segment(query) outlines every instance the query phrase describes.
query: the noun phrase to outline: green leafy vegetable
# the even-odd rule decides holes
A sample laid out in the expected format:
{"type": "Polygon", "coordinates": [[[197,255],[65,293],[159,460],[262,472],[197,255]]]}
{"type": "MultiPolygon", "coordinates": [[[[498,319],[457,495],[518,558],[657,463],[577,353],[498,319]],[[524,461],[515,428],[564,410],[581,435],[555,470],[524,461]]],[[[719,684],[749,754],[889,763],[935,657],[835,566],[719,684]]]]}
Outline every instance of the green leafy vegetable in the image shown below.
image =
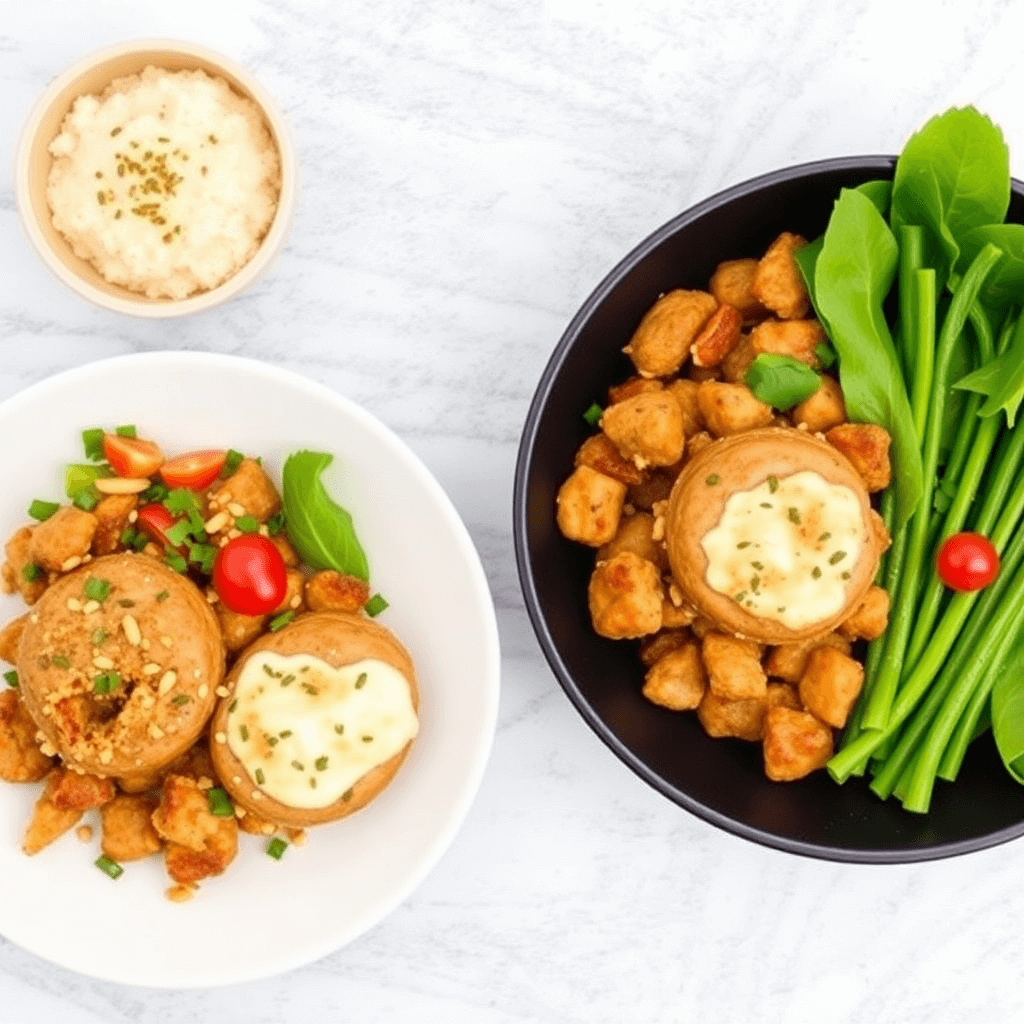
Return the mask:
{"type": "Polygon", "coordinates": [[[376,592],[365,605],[364,609],[370,617],[375,617],[380,614],[390,606],[387,600],[380,594],[376,592]]]}
{"type": "Polygon", "coordinates": [[[1008,208],[1010,195],[1009,156],[1001,131],[985,116],[970,106],[960,109],[954,108],[930,120],[908,141],[897,162],[892,193],[892,223],[894,228],[907,224],[920,224],[928,228],[941,254],[940,288],[948,271],[956,267],[960,254],[960,238],[976,227],[1003,222],[1008,208]]]}
{"type": "Polygon", "coordinates": [[[288,457],[282,471],[282,496],[287,519],[287,535],[305,563],[315,569],[334,569],[365,581],[369,580],[369,569],[365,554],[357,538],[350,514],[330,497],[323,485],[321,475],[334,459],[331,454],[299,450],[288,457]]]}
{"type": "Polygon", "coordinates": [[[1024,315],[1019,320],[1007,351],[961,379],[953,387],[988,396],[978,412],[981,417],[989,417],[995,415],[1001,410],[1005,411],[1008,428],[1014,426],[1017,412],[1024,395],[1024,315]]]}
{"type": "Polygon", "coordinates": [[[855,189],[870,199],[883,217],[887,216],[890,205],[893,187],[892,181],[881,179],[876,179],[861,184],[855,189]]]}
{"type": "Polygon", "coordinates": [[[1015,303],[1019,303],[1024,292],[1024,224],[992,224],[978,227],[966,233],[961,240],[961,253],[957,268],[958,273],[963,273],[987,242],[994,244],[1002,250],[1003,257],[989,276],[981,292],[980,299],[997,320],[1015,303]]]}
{"type": "Polygon", "coordinates": [[[899,361],[882,307],[894,280],[898,258],[896,241],[872,201],[855,190],[843,189],[837,201],[814,266],[815,300],[840,359],[840,380],[851,420],[877,423],[885,427],[893,439],[896,495],[895,528],[899,529],[909,518],[922,495],[922,470],[921,453],[899,361]]]}
{"type": "Polygon", "coordinates": [[[1019,640],[1006,659],[1001,665],[992,691],[990,704],[993,734],[1000,755],[1009,774],[1018,782],[1024,784],[1024,642],[1019,640]]]}
{"type": "Polygon", "coordinates": [[[806,400],[819,389],[821,382],[820,376],[804,363],[792,357],[780,354],[762,353],[756,357],[745,378],[747,385],[759,400],[781,411],[785,411],[806,400]]]}
{"type": "Polygon", "coordinates": [[[584,419],[591,427],[597,427],[603,414],[603,409],[597,402],[593,402],[582,415],[584,419]]]}
{"type": "Polygon", "coordinates": [[[102,461],[104,457],[103,448],[103,444],[104,432],[102,428],[92,428],[82,431],[82,437],[85,457],[92,461],[102,461]]]}
{"type": "Polygon", "coordinates": [[[92,487],[97,479],[113,476],[110,466],[104,463],[100,465],[80,464],[69,464],[65,471],[65,490],[67,497],[73,498],[81,491],[92,487]]]}

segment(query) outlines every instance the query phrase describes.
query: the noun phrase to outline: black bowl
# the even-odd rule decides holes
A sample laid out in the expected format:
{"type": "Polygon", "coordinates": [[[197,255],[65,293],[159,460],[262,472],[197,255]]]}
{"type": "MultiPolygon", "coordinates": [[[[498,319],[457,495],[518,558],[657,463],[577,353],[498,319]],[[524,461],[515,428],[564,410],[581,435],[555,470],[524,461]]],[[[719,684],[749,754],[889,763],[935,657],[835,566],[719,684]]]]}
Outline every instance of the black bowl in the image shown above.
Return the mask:
{"type": "MultiPolygon", "coordinates": [[[[548,363],[528,413],[519,451],[514,490],[514,534],[519,572],[529,614],[546,657],[570,699],[597,734],[633,771],[671,800],[709,822],[745,838],[789,852],[840,861],[892,863],[941,858],[988,847],[1024,834],[1024,788],[1010,780],[988,736],[973,744],[956,784],[938,783],[928,816],[906,813],[895,800],[881,802],[858,777],[840,787],[823,771],[795,783],[774,784],[763,776],[760,745],[706,737],[694,714],[677,714],[652,705],[641,695],[642,673],[635,642],[607,641],[592,632],[585,591],[593,563],[593,551],[563,539],[555,523],[555,495],[572,468],[574,452],[590,431],[581,414],[595,399],[603,403],[608,385],[629,376],[633,368],[621,351],[643,315],[660,294],[676,287],[704,288],[719,261],[761,254],[783,229],[814,238],[824,230],[839,189],[893,174],[894,158],[879,155],[822,161],[773,172],[720,193],[673,219],[634,249],[599,285],[571,322],[548,363]]],[[[1009,221],[1024,221],[1024,185],[1014,180],[1009,221]]]]}

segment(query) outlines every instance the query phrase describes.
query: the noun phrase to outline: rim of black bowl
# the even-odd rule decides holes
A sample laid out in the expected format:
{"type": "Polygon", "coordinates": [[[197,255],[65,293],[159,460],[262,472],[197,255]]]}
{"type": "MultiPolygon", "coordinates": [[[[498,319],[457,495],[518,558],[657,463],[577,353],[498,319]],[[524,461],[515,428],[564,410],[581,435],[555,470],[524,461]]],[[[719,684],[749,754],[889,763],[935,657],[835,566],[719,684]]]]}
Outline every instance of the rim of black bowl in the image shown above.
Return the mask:
{"type": "MultiPolygon", "coordinates": [[[[513,535],[517,568],[528,614],[546,659],[567,696],[593,731],[633,772],[668,799],[714,826],[760,845],[811,858],[848,863],[877,864],[899,864],[944,859],[993,847],[1024,835],[1024,821],[968,839],[922,847],[900,849],[835,847],[782,836],[740,821],[707,806],[665,780],[630,750],[588,702],[560,655],[542,611],[529,555],[527,489],[539,420],[566,355],[583,326],[630,270],[668,237],[718,207],[769,186],[826,171],[892,171],[897,158],[882,154],[831,158],[794,165],[757,176],[720,191],[677,215],[645,238],[608,273],[575,314],[555,348],[540,379],[525,420],[515,470],[513,498],[513,535]]],[[[1015,192],[1024,192],[1024,183],[1012,178],[1012,186],[1015,192]]]]}

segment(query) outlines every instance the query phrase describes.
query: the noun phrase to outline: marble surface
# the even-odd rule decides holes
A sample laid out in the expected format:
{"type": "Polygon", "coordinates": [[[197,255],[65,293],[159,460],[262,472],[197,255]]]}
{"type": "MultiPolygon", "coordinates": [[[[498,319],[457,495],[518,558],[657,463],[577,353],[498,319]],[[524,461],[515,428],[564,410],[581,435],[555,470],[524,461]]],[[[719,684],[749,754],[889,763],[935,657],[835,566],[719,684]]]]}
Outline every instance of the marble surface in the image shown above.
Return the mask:
{"type": "Polygon", "coordinates": [[[363,404],[410,442],[452,496],[481,553],[497,606],[504,654],[501,714],[493,756],[476,804],[448,854],[402,908],[355,943],[301,970],[243,987],[181,993],[121,987],[77,976],[0,940],[0,1024],[340,1020],[484,1024],[595,1021],[933,1022],[1018,1020],[1023,906],[1020,842],[947,862],[888,868],[846,866],[785,856],[726,835],[677,809],[631,775],[579,720],[545,665],[523,608],[514,566],[510,524],[512,477],[519,432],[535,384],[565,324],[599,279],[633,244],[690,203],[752,175],[793,162],[860,152],[896,152],[912,129],[949,104],[974,101],[1004,126],[1016,174],[1024,176],[1024,68],[1019,59],[1024,7],[1009,0],[704,2],[577,0],[178,0],[173,5],[35,0],[6,6],[0,32],[0,399],[63,368],[126,352],[184,348],[250,355],[316,378],[363,404]],[[300,166],[300,201],[289,245],[253,290],[219,310],[177,323],[147,323],[100,312],[64,290],[43,268],[18,228],[10,170],[19,129],[32,103],[51,77],[92,49],[142,35],[189,38],[249,65],[277,98],[294,132],[300,166]]]}

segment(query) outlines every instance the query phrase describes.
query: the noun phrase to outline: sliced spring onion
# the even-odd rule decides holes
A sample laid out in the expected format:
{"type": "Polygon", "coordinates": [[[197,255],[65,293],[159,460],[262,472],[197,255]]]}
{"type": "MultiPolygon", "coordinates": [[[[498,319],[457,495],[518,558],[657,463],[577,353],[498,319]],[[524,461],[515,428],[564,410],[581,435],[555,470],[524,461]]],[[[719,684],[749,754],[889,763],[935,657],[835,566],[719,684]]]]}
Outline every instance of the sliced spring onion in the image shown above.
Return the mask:
{"type": "Polygon", "coordinates": [[[235,528],[239,530],[242,534],[254,534],[258,532],[260,524],[258,520],[253,516],[249,515],[239,517],[235,521],[235,528]]]}
{"type": "Polygon", "coordinates": [[[91,428],[83,431],[82,435],[85,457],[92,461],[100,461],[104,458],[103,447],[104,432],[102,428],[91,428]]]}
{"type": "Polygon", "coordinates": [[[100,465],[82,464],[70,464],[65,467],[65,492],[69,498],[73,498],[81,490],[91,488],[97,479],[111,477],[112,471],[108,464],[104,463],[100,465]]]}
{"type": "Polygon", "coordinates": [[[267,855],[279,861],[288,847],[288,843],[278,837],[274,837],[268,844],[266,850],[267,855]]]}
{"type": "Polygon", "coordinates": [[[27,563],[22,570],[22,576],[25,581],[30,582],[36,582],[44,578],[45,573],[41,566],[35,563],[27,563]]]}
{"type": "Polygon", "coordinates": [[[121,685],[121,677],[118,672],[112,671],[95,677],[93,683],[93,692],[99,695],[105,695],[113,692],[121,685]]]}
{"type": "Polygon", "coordinates": [[[54,655],[51,660],[51,664],[66,670],[70,668],[70,660],[64,655],[54,655]]]}
{"type": "Polygon", "coordinates": [[[115,427],[115,433],[119,436],[133,439],[137,438],[137,433],[136,426],[132,424],[128,424],[115,427]]]}
{"type": "Polygon", "coordinates": [[[145,490],[139,495],[139,499],[142,504],[161,502],[167,498],[169,492],[167,487],[160,483],[155,483],[145,490]]]}
{"type": "Polygon", "coordinates": [[[587,408],[583,414],[584,420],[592,427],[598,427],[603,413],[602,407],[595,401],[587,408]]]}
{"type": "Polygon", "coordinates": [[[10,688],[18,688],[20,684],[18,673],[16,670],[11,670],[4,673],[4,678],[10,688]]]}
{"type": "Polygon", "coordinates": [[[97,491],[94,487],[90,486],[77,491],[72,497],[73,504],[85,511],[92,511],[99,503],[99,496],[97,491]]]}
{"type": "Polygon", "coordinates": [[[163,590],[156,595],[157,602],[162,603],[168,599],[170,595],[168,590],[163,590]]]}
{"type": "Polygon", "coordinates": [[[365,610],[370,617],[375,617],[388,608],[389,604],[383,596],[378,593],[373,595],[364,607],[365,610]]]}
{"type": "Polygon", "coordinates": [[[245,457],[242,453],[234,449],[230,449],[226,454],[225,461],[220,475],[223,479],[234,474],[245,457]]]}
{"type": "Polygon", "coordinates": [[[319,771],[323,771],[327,769],[328,765],[328,757],[325,755],[316,759],[315,764],[315,768],[319,771]]]}
{"type": "Polygon", "coordinates": [[[108,635],[106,630],[102,628],[98,628],[93,630],[90,636],[90,640],[93,645],[97,647],[101,646],[105,641],[108,635]]]}
{"type": "Polygon", "coordinates": [[[207,791],[208,805],[209,810],[212,815],[222,817],[232,817],[234,814],[234,808],[226,791],[222,788],[216,787],[207,791]]]}
{"type": "Polygon", "coordinates": [[[184,543],[186,539],[191,533],[191,526],[188,520],[182,520],[169,527],[164,531],[164,536],[168,544],[176,547],[184,543]]]}
{"type": "Polygon", "coordinates": [[[212,573],[214,563],[216,559],[219,549],[211,545],[199,544],[191,544],[189,550],[189,559],[191,563],[198,566],[202,572],[208,575],[212,573]]]}
{"type": "Polygon", "coordinates": [[[101,855],[94,863],[96,867],[105,873],[112,879],[116,879],[122,875],[124,871],[123,867],[119,863],[105,855],[101,855]]]}
{"type": "Polygon", "coordinates": [[[188,566],[186,560],[177,552],[170,548],[165,551],[165,562],[175,571],[179,573],[186,573],[188,566]]]}
{"type": "Polygon", "coordinates": [[[174,706],[180,707],[189,702],[191,698],[185,694],[176,695],[171,702],[174,706]]]}
{"type": "Polygon", "coordinates": [[[85,595],[87,599],[102,602],[108,597],[112,586],[108,580],[97,578],[90,578],[85,585],[85,595]]]}
{"type": "Polygon", "coordinates": [[[61,506],[57,503],[34,498],[28,509],[28,515],[33,518],[39,521],[44,521],[48,519],[58,511],[61,506]]]}
{"type": "Polygon", "coordinates": [[[269,624],[269,630],[275,632],[281,629],[289,623],[295,618],[295,612],[290,610],[275,617],[269,624]]]}
{"type": "MultiPolygon", "coordinates": [[[[255,780],[259,786],[265,784],[265,774],[261,768],[257,768],[254,774],[255,780]]],[[[271,737],[272,740],[277,738],[271,737]]]]}
{"type": "Polygon", "coordinates": [[[276,535],[284,529],[286,521],[286,514],[283,508],[267,520],[266,524],[269,534],[272,536],[276,535]]]}

